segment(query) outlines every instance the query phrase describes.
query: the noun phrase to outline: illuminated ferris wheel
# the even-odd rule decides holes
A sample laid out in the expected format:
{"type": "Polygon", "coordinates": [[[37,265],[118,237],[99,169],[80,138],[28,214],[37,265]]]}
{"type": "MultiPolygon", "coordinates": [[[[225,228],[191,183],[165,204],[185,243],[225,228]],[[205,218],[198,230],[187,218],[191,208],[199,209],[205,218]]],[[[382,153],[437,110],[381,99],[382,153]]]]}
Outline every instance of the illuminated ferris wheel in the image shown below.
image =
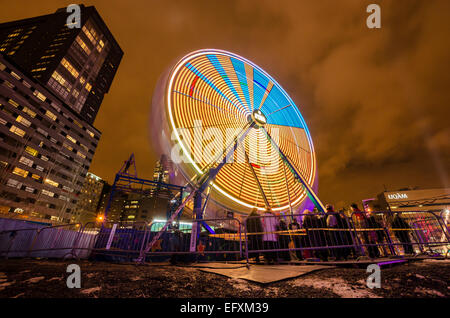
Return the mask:
{"type": "Polygon", "coordinates": [[[317,180],[316,158],[311,137],[306,124],[298,108],[286,92],[269,74],[252,62],[238,55],[220,50],[208,49],[194,52],[182,58],[170,72],[165,90],[165,111],[169,129],[174,143],[180,147],[184,158],[177,165],[188,182],[194,183],[210,172],[212,167],[220,167],[210,185],[213,199],[223,206],[240,211],[247,212],[254,208],[261,210],[286,211],[298,206],[308,198],[323,211],[323,207],[314,192],[317,180]]]}

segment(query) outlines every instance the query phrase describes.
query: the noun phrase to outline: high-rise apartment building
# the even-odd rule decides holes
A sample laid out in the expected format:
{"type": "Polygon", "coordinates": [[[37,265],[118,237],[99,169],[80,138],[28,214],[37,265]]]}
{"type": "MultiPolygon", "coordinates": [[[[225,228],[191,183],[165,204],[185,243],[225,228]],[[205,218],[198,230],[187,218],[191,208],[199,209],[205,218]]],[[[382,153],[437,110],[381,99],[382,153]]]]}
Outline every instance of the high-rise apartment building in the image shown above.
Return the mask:
{"type": "Polygon", "coordinates": [[[80,212],[76,208],[84,181],[101,135],[93,123],[104,95],[108,90],[118,67],[123,53],[94,7],[81,7],[81,28],[69,29],[66,24],[68,14],[65,9],[59,9],[53,14],[0,24],[0,212],[35,219],[45,219],[57,223],[67,223],[80,218],[80,212]]]}
{"type": "Polygon", "coordinates": [[[66,104],[89,123],[93,124],[103,98],[109,89],[123,55],[123,52],[94,7],[86,7],[80,4],[81,12],[81,28],[68,28],[67,23],[68,14],[65,8],[58,9],[55,13],[42,16],[4,23],[0,24],[0,52],[39,82],[45,85],[66,104]]]}
{"type": "Polygon", "coordinates": [[[98,208],[103,193],[103,189],[106,183],[106,182],[99,177],[89,172],[88,172],[85,179],[79,195],[78,197],[76,209],[76,214],[73,218],[73,221],[84,223],[96,221],[98,208]]]}

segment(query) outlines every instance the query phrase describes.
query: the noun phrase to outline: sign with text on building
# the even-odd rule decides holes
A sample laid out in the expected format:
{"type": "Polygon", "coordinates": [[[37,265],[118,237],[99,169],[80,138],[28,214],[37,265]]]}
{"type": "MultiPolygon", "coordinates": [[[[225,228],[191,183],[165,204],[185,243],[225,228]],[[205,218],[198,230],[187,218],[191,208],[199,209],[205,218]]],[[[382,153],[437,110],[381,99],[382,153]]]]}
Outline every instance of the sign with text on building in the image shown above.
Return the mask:
{"type": "Polygon", "coordinates": [[[408,199],[408,195],[405,193],[394,193],[392,194],[387,194],[387,199],[391,200],[408,199]]]}

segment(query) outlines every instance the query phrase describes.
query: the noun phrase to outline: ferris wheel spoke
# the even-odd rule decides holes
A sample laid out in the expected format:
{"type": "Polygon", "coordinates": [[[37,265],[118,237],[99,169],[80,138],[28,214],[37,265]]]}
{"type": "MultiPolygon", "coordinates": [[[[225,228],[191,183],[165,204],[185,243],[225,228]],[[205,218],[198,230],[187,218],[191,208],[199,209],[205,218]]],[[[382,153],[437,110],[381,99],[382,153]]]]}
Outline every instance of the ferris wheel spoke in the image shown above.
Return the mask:
{"type": "Polygon", "coordinates": [[[249,157],[245,148],[242,144],[243,149],[246,159],[247,163],[248,163],[250,168],[258,186],[258,188],[262,196],[266,206],[266,208],[269,208],[270,206],[266,195],[264,191],[260,181],[252,164],[249,159],[249,157]]]}
{"type": "MultiPolygon", "coordinates": [[[[223,112],[226,112],[231,114],[236,117],[238,117],[236,113],[231,111],[227,109],[225,109],[213,104],[206,99],[201,99],[187,94],[176,90],[173,90],[173,92],[184,96],[190,98],[194,100],[205,104],[213,107],[223,112]]],[[[238,112],[244,115],[246,115],[241,112],[238,112]]]]}
{"type": "Polygon", "coordinates": [[[287,108],[292,107],[292,105],[290,104],[286,106],[285,106],[274,111],[268,114],[266,117],[270,117],[271,115],[280,111],[287,108]]]}
{"type": "MultiPolygon", "coordinates": [[[[294,139],[295,139],[299,138],[300,140],[303,134],[306,139],[306,134],[304,129],[302,128],[287,126],[272,124],[267,124],[266,127],[269,127],[269,132],[273,129],[280,129],[284,130],[284,135],[288,134],[288,132],[286,132],[286,129],[289,129],[290,134],[293,135],[294,139]]],[[[300,146],[299,143],[292,140],[288,137],[287,136],[283,136],[283,140],[288,142],[298,148],[298,149],[303,151],[307,153],[311,153],[311,151],[300,146]]]]}
{"type": "Polygon", "coordinates": [[[235,128],[235,123],[224,123],[220,124],[212,124],[208,125],[192,126],[187,126],[184,128],[188,129],[203,128],[213,128],[221,126],[226,126],[228,128],[235,128]]]}

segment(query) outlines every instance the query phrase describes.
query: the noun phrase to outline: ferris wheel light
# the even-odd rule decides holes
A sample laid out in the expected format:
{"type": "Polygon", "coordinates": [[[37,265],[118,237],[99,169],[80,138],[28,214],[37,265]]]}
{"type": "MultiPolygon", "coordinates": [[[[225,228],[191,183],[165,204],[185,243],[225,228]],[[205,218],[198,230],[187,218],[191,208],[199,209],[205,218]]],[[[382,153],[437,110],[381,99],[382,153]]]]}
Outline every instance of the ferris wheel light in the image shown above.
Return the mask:
{"type": "MultiPolygon", "coordinates": [[[[282,130],[278,147],[283,150],[309,187],[313,186],[316,179],[316,161],[314,148],[308,128],[296,105],[278,83],[260,67],[248,60],[235,54],[220,50],[208,49],[194,52],[182,58],[171,70],[165,91],[166,112],[175,143],[180,147],[187,162],[180,163],[183,176],[192,181],[194,176],[191,171],[198,175],[203,175],[208,172],[212,159],[212,155],[200,162],[191,155],[198,149],[187,143],[177,130],[193,126],[194,120],[202,120],[208,126],[240,128],[251,119],[260,130],[267,129],[271,134],[276,129],[282,130]]],[[[263,157],[251,168],[255,170],[252,176],[248,164],[240,164],[229,165],[222,170],[211,185],[222,197],[246,208],[256,208],[261,211],[266,209],[263,199],[268,200],[273,211],[284,211],[306,199],[306,190],[290,167],[286,166],[287,178],[284,169],[268,167],[263,161],[270,163],[276,161],[284,168],[284,159],[280,159],[276,153],[266,154],[257,153],[263,157]],[[286,190],[287,185],[291,190],[289,196],[286,190]]],[[[245,137],[247,141],[256,140],[269,144],[269,149],[273,147],[261,131],[256,130],[245,137]]],[[[248,147],[249,151],[259,149],[250,143],[248,147]]]]}

